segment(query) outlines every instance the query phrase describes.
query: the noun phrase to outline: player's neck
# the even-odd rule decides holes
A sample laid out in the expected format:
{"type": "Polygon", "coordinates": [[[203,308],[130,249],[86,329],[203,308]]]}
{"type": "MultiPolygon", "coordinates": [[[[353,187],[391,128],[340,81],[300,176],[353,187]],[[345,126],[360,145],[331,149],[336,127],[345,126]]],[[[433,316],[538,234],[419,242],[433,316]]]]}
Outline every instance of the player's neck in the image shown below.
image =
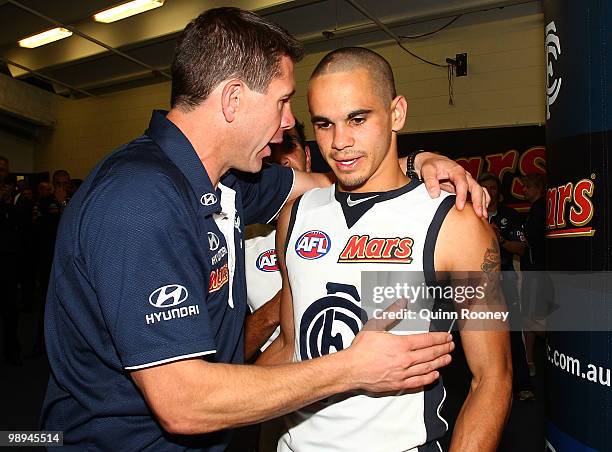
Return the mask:
{"type": "Polygon", "coordinates": [[[391,164],[384,168],[382,164],[374,174],[365,182],[361,185],[356,187],[344,187],[339,180],[338,187],[340,191],[355,193],[384,192],[391,191],[402,187],[410,182],[410,178],[403,173],[396,158],[395,165],[391,164]]]}

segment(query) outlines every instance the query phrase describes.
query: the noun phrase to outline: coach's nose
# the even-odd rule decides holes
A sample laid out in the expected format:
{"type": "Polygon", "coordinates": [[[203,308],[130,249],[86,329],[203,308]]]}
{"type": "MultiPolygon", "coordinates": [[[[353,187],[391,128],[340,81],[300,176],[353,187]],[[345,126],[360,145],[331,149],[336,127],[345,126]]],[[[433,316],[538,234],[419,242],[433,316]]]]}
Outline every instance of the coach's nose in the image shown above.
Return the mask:
{"type": "Polygon", "coordinates": [[[286,130],[293,128],[295,125],[295,118],[292,112],[291,106],[291,102],[289,101],[283,105],[281,124],[281,129],[286,130]]]}

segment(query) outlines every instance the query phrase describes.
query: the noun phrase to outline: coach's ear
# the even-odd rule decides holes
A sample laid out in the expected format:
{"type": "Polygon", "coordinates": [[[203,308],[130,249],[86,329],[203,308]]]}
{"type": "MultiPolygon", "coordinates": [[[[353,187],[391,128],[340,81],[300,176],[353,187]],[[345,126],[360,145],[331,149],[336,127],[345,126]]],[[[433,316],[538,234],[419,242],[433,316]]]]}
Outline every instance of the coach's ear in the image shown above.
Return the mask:
{"type": "Polygon", "coordinates": [[[233,79],[226,82],[222,90],[221,97],[222,111],[226,121],[230,123],[233,122],[239,109],[241,98],[245,91],[243,82],[238,79],[233,79]]]}
{"type": "Polygon", "coordinates": [[[392,130],[395,132],[399,132],[403,127],[406,119],[407,109],[407,102],[403,95],[399,95],[391,102],[392,122],[392,130]]]}

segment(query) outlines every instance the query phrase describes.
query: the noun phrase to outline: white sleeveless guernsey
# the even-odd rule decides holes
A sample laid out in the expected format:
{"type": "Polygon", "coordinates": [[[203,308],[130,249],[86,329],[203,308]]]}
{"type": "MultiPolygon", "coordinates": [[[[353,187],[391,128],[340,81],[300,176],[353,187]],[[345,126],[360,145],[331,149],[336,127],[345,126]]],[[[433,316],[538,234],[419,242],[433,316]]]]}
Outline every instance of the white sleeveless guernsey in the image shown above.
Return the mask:
{"type": "MultiPolygon", "coordinates": [[[[292,292],[295,330],[295,346],[294,361],[302,361],[348,348],[361,326],[361,271],[410,271],[422,273],[430,278],[434,271],[433,260],[436,239],[443,220],[454,203],[454,197],[444,193],[437,199],[431,199],[421,181],[414,180],[405,186],[389,192],[351,194],[339,192],[335,186],[308,191],[294,204],[288,231],[286,262],[292,292]]],[[[278,442],[278,451],[374,452],[425,451],[441,450],[436,440],[443,436],[449,426],[439,413],[445,396],[443,384],[439,381],[431,387],[391,396],[380,396],[363,392],[337,395],[318,402],[285,416],[287,431],[278,442]]]]}

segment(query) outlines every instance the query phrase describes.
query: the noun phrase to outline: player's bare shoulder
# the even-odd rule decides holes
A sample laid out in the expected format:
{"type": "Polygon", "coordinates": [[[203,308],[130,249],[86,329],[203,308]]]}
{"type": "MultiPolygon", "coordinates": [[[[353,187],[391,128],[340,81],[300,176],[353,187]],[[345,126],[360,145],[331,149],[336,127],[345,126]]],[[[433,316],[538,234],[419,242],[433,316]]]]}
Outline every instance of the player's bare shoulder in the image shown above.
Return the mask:
{"type": "Polygon", "coordinates": [[[499,251],[493,230],[486,219],[477,217],[471,205],[466,205],[463,210],[458,210],[454,205],[449,211],[441,227],[436,245],[435,256],[436,270],[446,270],[459,269],[462,265],[466,266],[460,270],[471,271],[497,271],[499,264],[499,251]]]}

